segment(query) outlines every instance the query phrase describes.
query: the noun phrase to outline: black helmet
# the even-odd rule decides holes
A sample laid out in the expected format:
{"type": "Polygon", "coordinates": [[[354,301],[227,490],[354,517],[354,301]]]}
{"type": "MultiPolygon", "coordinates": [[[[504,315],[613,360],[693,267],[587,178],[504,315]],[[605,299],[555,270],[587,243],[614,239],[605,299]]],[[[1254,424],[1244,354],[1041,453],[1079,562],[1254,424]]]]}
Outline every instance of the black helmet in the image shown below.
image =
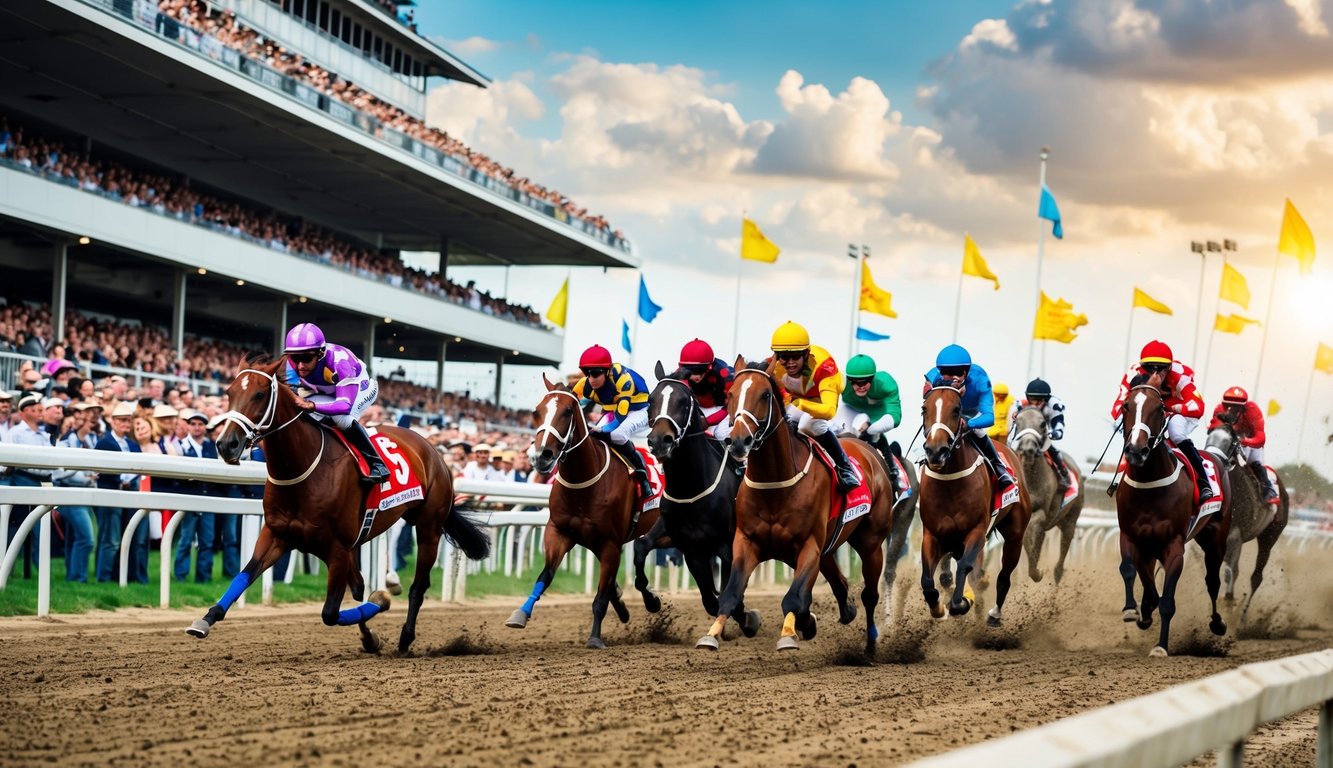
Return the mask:
{"type": "Polygon", "coordinates": [[[1050,385],[1042,379],[1038,378],[1028,383],[1025,394],[1028,399],[1037,398],[1050,399],[1052,392],[1050,385]]]}

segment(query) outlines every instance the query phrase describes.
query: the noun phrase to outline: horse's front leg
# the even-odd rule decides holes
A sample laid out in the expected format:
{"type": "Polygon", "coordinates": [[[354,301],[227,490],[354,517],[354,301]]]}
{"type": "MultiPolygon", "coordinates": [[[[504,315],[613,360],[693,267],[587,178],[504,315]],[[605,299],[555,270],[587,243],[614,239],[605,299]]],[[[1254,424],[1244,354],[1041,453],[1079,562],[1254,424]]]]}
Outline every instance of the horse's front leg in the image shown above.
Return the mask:
{"type": "MultiPolygon", "coordinates": [[[[792,582],[782,602],[783,622],[776,650],[796,650],[799,646],[795,636],[798,629],[803,640],[813,639],[817,631],[816,617],[810,611],[813,585],[821,565],[821,544],[815,536],[808,537],[797,554],[792,582]]],[[[839,579],[843,579],[844,601],[846,591],[845,582],[834,561],[833,567],[839,579]]]]}
{"type": "MultiPolygon", "coordinates": [[[[751,574],[759,563],[759,551],[757,545],[738,529],[733,540],[730,575],[718,602],[718,612],[707,634],[697,641],[696,648],[718,650],[727,618],[742,608],[744,595],[751,574]]],[[[758,617],[756,613],[755,618],[756,630],[758,617]]]]}
{"type": "Polygon", "coordinates": [[[1119,570],[1124,585],[1125,597],[1125,603],[1122,612],[1122,620],[1127,623],[1137,621],[1139,617],[1138,606],[1134,593],[1134,582],[1136,575],[1137,548],[1131,538],[1123,532],[1120,535],[1120,546],[1122,558],[1119,570]]]}
{"type": "Polygon", "coordinates": [[[1255,594],[1263,581],[1264,570],[1269,559],[1272,549],[1285,527],[1285,521],[1276,519],[1267,528],[1262,531],[1257,539],[1258,550],[1256,556],[1254,570],[1251,577],[1251,591],[1244,602],[1241,613],[1240,622],[1244,623],[1255,594]]]}
{"type": "Polygon", "coordinates": [[[1049,508],[1029,522],[1024,538],[1023,545],[1027,555],[1029,574],[1032,581],[1039,583],[1044,577],[1044,573],[1040,568],[1039,564],[1043,548],[1046,531],[1046,522],[1049,518],[1050,511],[1049,508]]]}
{"type": "Polygon", "coordinates": [[[1221,582],[1225,587],[1225,600],[1228,605],[1234,604],[1234,587],[1239,568],[1240,555],[1243,542],[1239,526],[1233,526],[1225,541],[1225,553],[1222,559],[1221,569],[1221,582]]]}
{"type": "Polygon", "coordinates": [[[558,567],[573,545],[572,540],[561,532],[553,525],[548,523],[544,531],[544,540],[545,560],[543,569],[539,575],[530,594],[521,607],[515,610],[505,622],[505,626],[518,629],[524,628],[531,616],[536,604],[550,584],[558,567]]]}
{"type": "Polygon", "coordinates": [[[965,596],[967,580],[975,567],[978,559],[985,545],[986,524],[982,524],[971,531],[965,539],[963,555],[957,562],[957,569],[953,593],[948,610],[951,616],[966,615],[972,606],[972,600],[965,596]]]}
{"type": "Polygon", "coordinates": [[[1060,548],[1057,562],[1053,572],[1054,580],[1057,585],[1062,581],[1065,563],[1070,547],[1077,533],[1077,517],[1072,513],[1066,515],[1059,527],[1061,533],[1060,548]]]}
{"type": "Polygon", "coordinates": [[[1222,565],[1224,544],[1221,535],[1220,524],[1213,522],[1201,532],[1201,543],[1205,559],[1205,583],[1211,602],[1212,613],[1209,624],[1210,630],[1213,634],[1220,636],[1225,634],[1227,627],[1217,609],[1218,596],[1220,585],[1219,571],[1222,565]]]}
{"type": "Polygon", "coordinates": [[[885,612],[884,617],[887,624],[892,624],[894,590],[899,562],[907,552],[907,541],[915,510],[915,501],[909,500],[895,507],[892,529],[889,537],[886,542],[885,565],[883,572],[884,598],[885,612]]]}
{"type": "MultiPolygon", "coordinates": [[[[1184,544],[1183,539],[1177,538],[1167,545],[1163,559],[1165,577],[1160,602],[1161,624],[1158,645],[1151,650],[1149,656],[1164,657],[1168,655],[1170,625],[1176,610],[1175,594],[1179,578],[1183,569],[1184,544]]],[[[1150,618],[1151,611],[1148,596],[1144,595],[1144,612],[1150,618]]],[[[1213,595],[1215,599],[1218,581],[1213,581],[1213,595]]],[[[1214,569],[1220,561],[1220,556],[1214,563],[1214,569]]],[[[1215,580],[1217,575],[1215,570],[1212,575],[1215,580]]],[[[1144,569],[1139,569],[1142,577],[1144,569]]]]}
{"type": "MultiPolygon", "coordinates": [[[[1001,625],[1001,614],[1011,583],[1011,574],[1016,568],[1021,557],[1025,531],[1021,530],[1022,516],[1018,514],[1019,510],[1016,506],[1000,525],[1000,531],[1004,538],[1001,560],[1001,566],[996,582],[996,603],[988,613],[987,624],[995,628],[1001,625]]],[[[1029,520],[1028,529],[1034,526],[1029,520]]]]}
{"type": "MultiPolygon", "coordinates": [[[[621,548],[617,543],[613,542],[604,545],[597,554],[599,563],[598,585],[592,604],[592,627],[586,646],[591,649],[605,650],[606,646],[601,636],[601,626],[609,603],[618,600],[618,575],[621,557],[621,548]]],[[[622,604],[617,607],[618,612],[624,608],[622,604]]],[[[627,613],[622,617],[622,621],[628,618],[627,613]]]]}
{"type": "Polygon", "coordinates": [[[635,587],[641,592],[646,610],[650,613],[658,613],[661,608],[661,600],[650,588],[645,568],[646,559],[649,553],[654,550],[673,546],[672,540],[666,535],[664,519],[660,516],[647,534],[634,540],[634,553],[635,587]]]}
{"type": "Polygon", "coordinates": [[[213,625],[224,619],[228,610],[245,591],[264,571],[273,566],[286,550],[285,545],[276,538],[271,528],[264,524],[259,532],[253,556],[242,570],[234,578],[223,595],[215,605],[210,608],[202,618],[194,621],[185,631],[192,636],[202,639],[208,636],[213,625]]]}
{"type": "MultiPolygon", "coordinates": [[[[932,616],[937,619],[944,617],[945,611],[940,602],[940,593],[936,587],[935,572],[942,558],[942,548],[936,538],[923,525],[923,531],[921,549],[922,569],[921,584],[924,598],[932,616]]],[[[940,583],[943,587],[943,578],[940,583]]]]}

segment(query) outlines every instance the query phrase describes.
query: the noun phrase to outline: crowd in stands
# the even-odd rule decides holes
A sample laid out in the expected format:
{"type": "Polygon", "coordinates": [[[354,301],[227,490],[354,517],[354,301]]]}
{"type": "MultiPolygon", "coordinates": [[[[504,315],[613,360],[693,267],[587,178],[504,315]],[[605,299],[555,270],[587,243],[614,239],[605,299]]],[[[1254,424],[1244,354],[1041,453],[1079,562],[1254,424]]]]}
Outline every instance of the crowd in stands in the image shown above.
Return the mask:
{"type": "Polygon", "coordinates": [[[119,163],[93,158],[75,148],[48,138],[29,136],[20,125],[11,128],[7,119],[0,115],[0,158],[35,174],[139,208],[245,239],[272,250],[302,256],[367,278],[455,303],[501,319],[542,328],[541,315],[529,306],[515,305],[477,289],[473,281],[464,285],[448,279],[444,275],[407,267],[399,257],[362,247],[298,218],[284,217],[272,211],[261,212],[237,202],[224,200],[191,189],[187,179],[129,168],[119,163]]]}
{"type": "Polygon", "coordinates": [[[404,9],[402,13],[399,12],[400,3],[389,0],[370,0],[373,4],[377,5],[388,14],[415,32],[417,31],[417,26],[415,22],[414,9],[409,7],[404,9]]]}
{"type": "Polygon", "coordinates": [[[202,0],[160,0],[160,11],[202,35],[213,37],[249,58],[264,62],[270,67],[375,118],[381,124],[437,149],[531,197],[544,200],[556,206],[569,216],[590,223],[599,230],[612,233],[617,240],[623,240],[623,234],[613,230],[604,218],[590,213],[559,192],[538,184],[480,152],[474,150],[446,132],[426,125],[424,121],[358,87],[353,83],[248,28],[237,19],[234,12],[213,10],[202,0]]]}

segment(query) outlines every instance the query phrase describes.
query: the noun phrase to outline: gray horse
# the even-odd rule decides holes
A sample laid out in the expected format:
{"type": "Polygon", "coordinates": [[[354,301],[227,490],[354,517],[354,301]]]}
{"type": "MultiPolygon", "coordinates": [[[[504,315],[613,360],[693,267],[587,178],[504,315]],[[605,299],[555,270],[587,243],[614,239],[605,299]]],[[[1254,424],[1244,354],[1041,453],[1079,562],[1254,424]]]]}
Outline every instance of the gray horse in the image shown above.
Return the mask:
{"type": "Polygon", "coordinates": [[[1030,578],[1039,583],[1043,577],[1039,562],[1046,533],[1056,527],[1061,531],[1060,553],[1053,572],[1056,584],[1061,581],[1066,557],[1076,531],[1077,522],[1084,505],[1084,486],[1082,474],[1072,457],[1061,451],[1061,456],[1077,484],[1077,494],[1066,503],[1058,490],[1058,483],[1055,471],[1048,461],[1046,451],[1049,444],[1048,427],[1042,408],[1024,407],[1015,414],[1009,444],[1020,457],[1023,465],[1023,474],[1031,502],[1032,516],[1026,532],[1024,544],[1027,553],[1030,578]]]}
{"type": "Polygon", "coordinates": [[[1280,477],[1275,481],[1279,492],[1279,503],[1274,505],[1264,502],[1262,489],[1249,469],[1238,461],[1239,442],[1235,433],[1229,425],[1223,424],[1209,431],[1205,448],[1220,458],[1227,467],[1231,482],[1232,501],[1231,505],[1232,521],[1227,541],[1222,570],[1222,580],[1225,587],[1224,601],[1234,602],[1234,588],[1242,544],[1257,539],[1258,545],[1255,568],[1251,578],[1251,591],[1243,606],[1240,621],[1244,622],[1255,593],[1263,580],[1263,572],[1275,544],[1288,522],[1289,500],[1287,491],[1280,477]]]}
{"type": "Polygon", "coordinates": [[[893,618],[894,586],[899,562],[908,552],[907,542],[915,515],[920,493],[919,479],[912,463],[904,461],[898,471],[903,472],[911,488],[911,495],[906,497],[899,496],[895,502],[893,525],[889,537],[885,540],[886,551],[885,568],[883,576],[884,592],[884,606],[886,623],[891,623],[893,618]]]}

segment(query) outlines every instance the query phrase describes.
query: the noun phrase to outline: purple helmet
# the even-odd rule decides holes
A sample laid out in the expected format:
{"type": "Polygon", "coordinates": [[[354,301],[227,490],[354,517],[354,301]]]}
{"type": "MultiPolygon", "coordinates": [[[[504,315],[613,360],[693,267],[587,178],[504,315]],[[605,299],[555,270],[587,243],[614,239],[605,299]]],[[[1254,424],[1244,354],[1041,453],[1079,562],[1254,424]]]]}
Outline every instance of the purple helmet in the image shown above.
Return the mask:
{"type": "Polygon", "coordinates": [[[286,335],[283,354],[290,354],[296,352],[313,351],[323,353],[326,341],[323,331],[312,323],[300,323],[291,328],[286,335]]]}

